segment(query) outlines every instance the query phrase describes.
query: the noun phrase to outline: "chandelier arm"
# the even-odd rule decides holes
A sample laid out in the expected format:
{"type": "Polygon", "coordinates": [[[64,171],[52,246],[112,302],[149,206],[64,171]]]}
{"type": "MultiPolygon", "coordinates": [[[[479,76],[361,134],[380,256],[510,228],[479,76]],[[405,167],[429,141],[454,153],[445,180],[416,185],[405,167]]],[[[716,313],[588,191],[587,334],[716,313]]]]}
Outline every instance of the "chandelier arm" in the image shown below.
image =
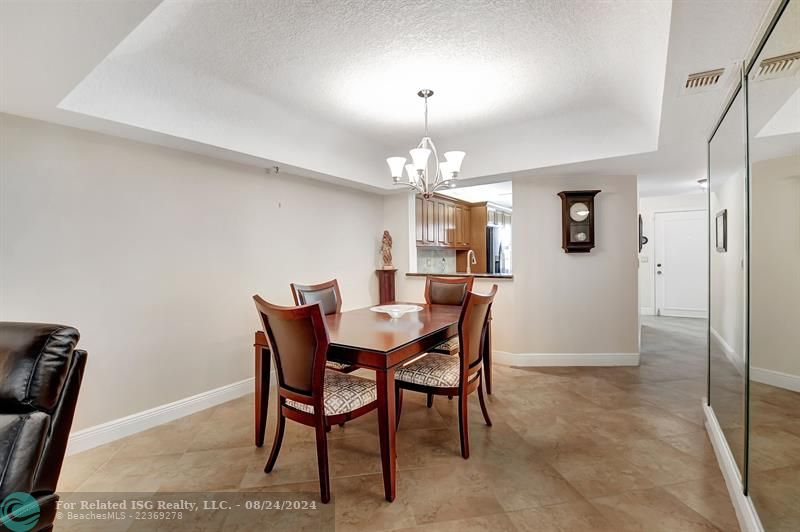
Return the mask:
{"type": "Polygon", "coordinates": [[[439,162],[438,152],[436,148],[434,143],[430,137],[427,137],[430,146],[434,157],[436,174],[435,173],[435,178],[433,183],[431,192],[434,192],[443,182],[440,169],[439,162]]]}

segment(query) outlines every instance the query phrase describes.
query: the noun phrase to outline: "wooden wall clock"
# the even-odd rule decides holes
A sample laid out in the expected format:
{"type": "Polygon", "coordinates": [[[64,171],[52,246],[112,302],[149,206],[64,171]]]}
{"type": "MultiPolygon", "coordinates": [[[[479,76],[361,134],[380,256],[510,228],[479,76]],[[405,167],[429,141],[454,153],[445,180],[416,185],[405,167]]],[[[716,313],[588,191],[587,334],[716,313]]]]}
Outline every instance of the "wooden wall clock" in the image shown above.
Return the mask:
{"type": "Polygon", "coordinates": [[[581,190],[579,191],[564,191],[557,193],[562,200],[562,247],[566,253],[588,253],[595,245],[595,213],[594,198],[601,190],[581,190]]]}

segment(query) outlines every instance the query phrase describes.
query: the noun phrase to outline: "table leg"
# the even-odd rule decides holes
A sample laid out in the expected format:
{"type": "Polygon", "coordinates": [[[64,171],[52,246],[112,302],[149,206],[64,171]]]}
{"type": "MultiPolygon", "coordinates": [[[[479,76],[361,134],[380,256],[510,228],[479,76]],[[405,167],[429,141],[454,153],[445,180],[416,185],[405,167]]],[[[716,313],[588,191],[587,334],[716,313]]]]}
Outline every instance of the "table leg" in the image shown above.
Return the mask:
{"type": "Polygon", "coordinates": [[[263,446],[267,421],[269,391],[270,387],[270,351],[266,346],[255,344],[255,445],[259,447],[263,446]]]}
{"type": "Polygon", "coordinates": [[[376,370],[376,379],[378,402],[378,415],[382,466],[386,501],[393,502],[396,496],[396,416],[394,368],[384,370],[376,370]]]}

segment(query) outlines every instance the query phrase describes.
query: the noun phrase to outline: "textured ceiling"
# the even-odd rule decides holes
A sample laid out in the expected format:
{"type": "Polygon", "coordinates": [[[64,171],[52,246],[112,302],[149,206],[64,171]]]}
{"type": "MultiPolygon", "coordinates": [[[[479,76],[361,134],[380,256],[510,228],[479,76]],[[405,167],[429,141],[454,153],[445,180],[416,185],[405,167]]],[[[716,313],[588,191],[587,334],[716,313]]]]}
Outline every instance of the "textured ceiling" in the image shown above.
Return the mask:
{"type": "Polygon", "coordinates": [[[426,86],[437,92],[430,103],[431,132],[440,149],[467,149],[464,178],[654,150],[657,146],[671,7],[670,2],[468,1],[419,2],[410,0],[389,2],[342,1],[300,2],[247,1],[229,2],[186,2],[165,0],[62,101],[62,108],[380,186],[389,186],[384,157],[411,149],[422,133],[422,104],[415,91],[426,86]]]}
{"type": "MultiPolygon", "coordinates": [[[[407,151],[422,134],[422,106],[414,92],[424,85],[437,91],[431,102],[431,132],[441,151],[460,148],[468,152],[464,165],[465,185],[559,175],[637,175],[642,196],[696,191],[696,180],[706,174],[705,142],[735,75],[728,75],[717,89],[687,96],[681,89],[688,73],[723,67],[731,71],[744,56],[770,0],[537,1],[364,2],[296,1],[161,2],[157,0],[70,0],[3,0],[0,4],[0,111],[158,144],[261,167],[281,166],[283,171],[378,192],[390,188],[384,157],[407,151]]],[[[780,130],[798,98],[783,94],[753,118],[766,134],[780,130]]]]}

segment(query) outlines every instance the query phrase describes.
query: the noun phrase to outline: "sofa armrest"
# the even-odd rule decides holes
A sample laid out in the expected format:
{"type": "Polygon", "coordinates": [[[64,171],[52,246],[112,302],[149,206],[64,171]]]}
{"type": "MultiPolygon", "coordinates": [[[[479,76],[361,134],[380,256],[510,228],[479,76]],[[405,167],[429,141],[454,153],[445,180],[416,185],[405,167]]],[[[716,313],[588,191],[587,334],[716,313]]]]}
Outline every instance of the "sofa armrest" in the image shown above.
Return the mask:
{"type": "Polygon", "coordinates": [[[27,414],[0,414],[0,500],[13,491],[30,492],[34,490],[34,477],[41,459],[50,424],[50,416],[41,412],[34,412],[27,414]]]}

